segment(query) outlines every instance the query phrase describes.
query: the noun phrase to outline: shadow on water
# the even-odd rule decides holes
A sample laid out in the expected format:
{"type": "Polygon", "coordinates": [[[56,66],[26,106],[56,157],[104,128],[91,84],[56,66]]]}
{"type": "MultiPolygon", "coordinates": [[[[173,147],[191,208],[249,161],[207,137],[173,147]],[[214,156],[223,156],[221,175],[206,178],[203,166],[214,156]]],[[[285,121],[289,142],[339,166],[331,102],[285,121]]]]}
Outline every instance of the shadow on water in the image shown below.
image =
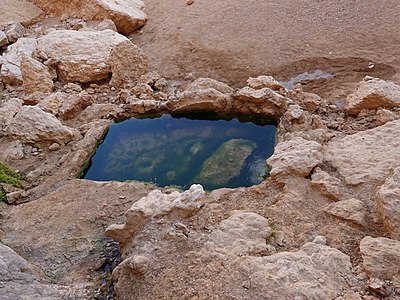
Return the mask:
{"type": "Polygon", "coordinates": [[[112,124],[107,135],[104,140],[98,147],[82,177],[86,179],[103,181],[114,180],[120,181],[135,180],[154,183],[160,186],[177,186],[185,189],[194,183],[200,183],[208,190],[223,187],[249,186],[260,183],[269,172],[265,161],[273,152],[275,141],[276,125],[273,120],[260,118],[256,116],[238,116],[203,113],[203,114],[148,116],[144,118],[133,118],[112,124]]]}

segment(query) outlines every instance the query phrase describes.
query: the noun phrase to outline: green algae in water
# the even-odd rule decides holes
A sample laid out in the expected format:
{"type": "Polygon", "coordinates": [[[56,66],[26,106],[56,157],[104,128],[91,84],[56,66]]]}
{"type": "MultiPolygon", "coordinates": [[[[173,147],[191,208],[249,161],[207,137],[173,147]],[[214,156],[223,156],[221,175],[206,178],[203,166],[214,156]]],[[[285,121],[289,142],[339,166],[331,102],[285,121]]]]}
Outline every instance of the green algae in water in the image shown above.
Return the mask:
{"type": "Polygon", "coordinates": [[[132,119],[112,124],[107,135],[91,160],[90,166],[82,178],[101,181],[114,180],[122,181],[129,180],[136,180],[155,183],[159,186],[167,186],[172,185],[187,188],[194,183],[200,183],[208,190],[223,187],[230,187],[249,186],[260,183],[268,172],[265,160],[274,152],[276,127],[273,125],[259,125],[249,122],[243,123],[235,119],[229,121],[225,120],[196,120],[184,118],[174,118],[169,115],[154,119],[132,119]]]}

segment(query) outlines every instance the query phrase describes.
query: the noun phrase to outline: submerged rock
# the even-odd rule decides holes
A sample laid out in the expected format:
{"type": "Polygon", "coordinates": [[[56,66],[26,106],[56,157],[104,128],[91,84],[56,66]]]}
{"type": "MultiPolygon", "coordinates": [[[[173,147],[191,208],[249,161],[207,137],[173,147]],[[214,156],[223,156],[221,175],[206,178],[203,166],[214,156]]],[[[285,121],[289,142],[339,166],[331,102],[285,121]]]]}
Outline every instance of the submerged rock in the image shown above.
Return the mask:
{"type": "Polygon", "coordinates": [[[205,185],[218,186],[226,185],[231,179],[239,175],[246,159],[256,147],[255,143],[251,141],[243,139],[233,139],[226,142],[219,147],[214,154],[205,161],[199,174],[195,177],[195,181],[205,185]]]}

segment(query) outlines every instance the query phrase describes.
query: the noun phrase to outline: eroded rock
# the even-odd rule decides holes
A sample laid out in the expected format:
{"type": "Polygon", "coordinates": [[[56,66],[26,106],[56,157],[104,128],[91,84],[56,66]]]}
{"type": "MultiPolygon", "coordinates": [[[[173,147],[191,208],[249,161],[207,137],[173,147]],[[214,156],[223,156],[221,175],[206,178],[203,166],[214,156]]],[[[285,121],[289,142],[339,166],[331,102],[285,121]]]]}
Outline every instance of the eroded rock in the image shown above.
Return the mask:
{"type": "Polygon", "coordinates": [[[387,238],[381,237],[375,238],[368,236],[361,240],[360,245],[360,250],[363,260],[363,266],[367,274],[371,278],[377,278],[383,280],[394,280],[398,286],[400,283],[400,274],[398,268],[400,264],[400,242],[396,240],[392,240],[387,238]]]}
{"type": "Polygon", "coordinates": [[[109,63],[111,67],[112,77],[109,85],[118,86],[124,86],[124,85],[137,82],[141,75],[145,74],[148,66],[148,60],[144,53],[137,47],[128,40],[118,44],[112,49],[108,63],[109,63]]]}
{"type": "Polygon", "coordinates": [[[54,300],[68,297],[67,289],[54,285],[48,285],[41,283],[39,277],[35,275],[33,270],[29,263],[10,248],[0,243],[0,264],[1,268],[0,273],[2,284],[0,290],[0,298],[5,300],[22,299],[50,299],[54,300]]]}
{"type": "Polygon", "coordinates": [[[312,174],[311,179],[311,186],[318,190],[325,196],[334,200],[336,200],[339,198],[340,194],[341,181],[337,178],[332,176],[328,173],[319,169],[316,172],[312,174]]]}
{"type": "Polygon", "coordinates": [[[233,94],[233,99],[231,105],[235,112],[245,114],[261,114],[267,116],[276,118],[282,115],[287,107],[292,101],[290,99],[283,96],[268,88],[256,89],[258,90],[248,87],[244,87],[233,94]]]}
{"type": "Polygon", "coordinates": [[[76,0],[59,0],[55,1],[51,0],[32,0],[33,3],[43,9],[46,13],[58,15],[67,14],[73,17],[95,20],[111,19],[116,25],[119,31],[125,34],[129,34],[144,25],[147,19],[147,15],[143,12],[144,4],[141,0],[119,0],[121,1],[103,0],[86,1],[76,0]]]}
{"type": "Polygon", "coordinates": [[[37,92],[47,93],[51,93],[54,87],[52,76],[49,71],[47,67],[36,60],[27,56],[23,56],[21,60],[21,71],[23,82],[23,86],[25,94],[31,94],[37,92]]]}
{"type": "Polygon", "coordinates": [[[210,250],[223,254],[237,256],[250,255],[269,254],[270,250],[266,241],[273,233],[272,229],[265,218],[255,213],[251,212],[234,211],[230,217],[222,221],[216,230],[212,232],[208,241],[205,245],[210,250]]]}
{"type": "Polygon", "coordinates": [[[251,77],[247,80],[247,83],[249,87],[253,89],[257,89],[268,88],[275,91],[281,91],[286,92],[286,88],[280,83],[277,81],[272,76],[268,76],[262,75],[264,76],[259,76],[255,78],[251,77]]]}
{"type": "Polygon", "coordinates": [[[400,107],[400,86],[394,83],[376,78],[367,77],[362,81],[360,82],[355,92],[347,97],[346,104],[346,109],[349,113],[354,114],[358,114],[361,110],[366,109],[391,108],[396,107],[400,107]]]}
{"type": "Polygon", "coordinates": [[[355,185],[367,182],[378,181],[381,185],[390,174],[393,169],[400,165],[400,121],[396,120],[379,127],[343,137],[334,138],[326,145],[326,160],[339,171],[347,184],[355,185]]]}
{"type": "Polygon", "coordinates": [[[272,178],[285,175],[308,176],[312,169],[322,162],[322,147],[319,143],[312,141],[308,141],[300,137],[296,137],[290,140],[278,143],[275,148],[274,153],[271,157],[267,159],[267,163],[271,168],[270,174],[272,178]]]}
{"type": "Polygon", "coordinates": [[[99,32],[93,31],[56,30],[51,32],[37,40],[37,50],[45,53],[54,68],[56,68],[58,76],[61,80],[68,82],[80,82],[84,83],[97,81],[108,77],[111,71],[111,67],[109,61],[112,49],[121,42],[128,41],[127,38],[111,30],[107,30],[99,32]]]}
{"type": "Polygon", "coordinates": [[[349,199],[329,204],[324,210],[328,213],[341,219],[343,219],[354,223],[363,226],[365,221],[366,210],[365,206],[363,202],[354,198],[349,199]]]}
{"type": "Polygon", "coordinates": [[[121,225],[113,224],[107,228],[105,234],[110,237],[119,242],[125,242],[132,237],[132,236],[139,227],[147,222],[149,218],[152,218],[170,213],[173,211],[180,212],[186,215],[190,215],[200,208],[201,204],[198,200],[204,195],[204,191],[201,185],[192,185],[189,190],[181,193],[177,191],[167,194],[162,193],[160,190],[155,190],[151,192],[145,197],[136,202],[132,206],[125,214],[125,223],[121,225]]]}
{"type": "Polygon", "coordinates": [[[29,2],[17,0],[2,0],[2,15],[0,19],[0,25],[4,25],[11,24],[15,22],[19,22],[26,26],[32,25],[37,22],[43,19],[44,15],[43,11],[36,6],[29,2]]]}
{"type": "Polygon", "coordinates": [[[400,238],[400,177],[400,168],[397,168],[394,172],[378,190],[376,194],[376,200],[379,211],[382,217],[385,228],[389,234],[391,238],[399,240],[400,238]]]}
{"type": "Polygon", "coordinates": [[[63,125],[52,115],[43,111],[38,107],[34,106],[23,106],[8,124],[5,130],[8,135],[28,143],[49,142],[56,142],[62,144],[67,143],[73,139],[75,134],[73,129],[63,125]]]}
{"type": "Polygon", "coordinates": [[[61,119],[66,120],[76,117],[77,115],[87,107],[93,104],[95,102],[94,101],[93,97],[86,92],[80,92],[82,93],[69,95],[67,99],[64,101],[59,109],[59,115],[61,119]]]}
{"type": "Polygon", "coordinates": [[[3,131],[8,124],[12,119],[17,112],[21,109],[23,105],[23,101],[21,99],[15,98],[11,98],[11,99],[0,102],[0,132],[3,131]]]}
{"type": "Polygon", "coordinates": [[[3,54],[2,58],[2,62],[1,66],[0,75],[1,80],[5,83],[14,85],[18,84],[22,84],[23,80],[21,70],[21,61],[24,56],[32,57],[33,53],[37,47],[37,43],[36,39],[30,38],[21,38],[15,43],[6,49],[8,50],[3,54]]]}

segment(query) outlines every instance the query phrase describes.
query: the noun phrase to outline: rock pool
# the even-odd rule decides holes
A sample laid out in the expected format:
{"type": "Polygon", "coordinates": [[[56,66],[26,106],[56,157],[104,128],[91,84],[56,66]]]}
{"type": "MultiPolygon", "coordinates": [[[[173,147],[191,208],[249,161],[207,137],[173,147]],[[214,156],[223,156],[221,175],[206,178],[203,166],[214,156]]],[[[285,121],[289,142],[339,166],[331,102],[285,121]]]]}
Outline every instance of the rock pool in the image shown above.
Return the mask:
{"type": "Polygon", "coordinates": [[[198,118],[174,117],[167,115],[157,118],[137,119],[133,118],[119,123],[112,124],[104,140],[99,146],[92,158],[83,178],[102,181],[115,180],[121,181],[130,180],[136,180],[155,183],[159,186],[167,186],[171,185],[187,188],[194,183],[200,183],[208,190],[224,187],[230,187],[249,186],[260,183],[268,173],[265,160],[274,152],[276,127],[269,122],[258,119],[256,123],[240,121],[236,118],[223,120],[214,120],[198,118]]]}

